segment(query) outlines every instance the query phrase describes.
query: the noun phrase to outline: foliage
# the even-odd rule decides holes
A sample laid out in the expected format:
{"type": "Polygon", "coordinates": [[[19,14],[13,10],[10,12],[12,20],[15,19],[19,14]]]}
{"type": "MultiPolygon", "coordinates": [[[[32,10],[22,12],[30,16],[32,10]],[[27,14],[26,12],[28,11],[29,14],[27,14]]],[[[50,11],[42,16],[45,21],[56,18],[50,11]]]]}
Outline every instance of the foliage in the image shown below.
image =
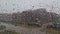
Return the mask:
{"type": "Polygon", "coordinates": [[[38,25],[48,23],[54,21],[55,22],[59,22],[60,18],[60,16],[58,14],[51,12],[47,12],[46,9],[42,8],[42,9],[30,10],[24,11],[21,13],[16,13],[12,14],[12,20],[13,18],[12,22],[16,22],[16,24],[30,24],[33,25],[31,24],[35,25],[34,24],[38,25]]]}

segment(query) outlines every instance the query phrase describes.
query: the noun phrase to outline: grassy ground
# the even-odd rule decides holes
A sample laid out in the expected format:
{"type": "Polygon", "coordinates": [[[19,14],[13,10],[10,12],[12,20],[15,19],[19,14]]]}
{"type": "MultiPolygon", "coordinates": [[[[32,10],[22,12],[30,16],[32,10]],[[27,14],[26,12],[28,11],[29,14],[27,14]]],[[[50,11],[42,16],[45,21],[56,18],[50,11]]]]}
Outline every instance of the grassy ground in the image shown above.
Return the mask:
{"type": "Polygon", "coordinates": [[[0,34],[20,34],[16,32],[11,30],[6,30],[6,26],[2,25],[0,25],[0,34]]]}
{"type": "Polygon", "coordinates": [[[0,32],[0,34],[20,34],[14,31],[12,31],[4,30],[6,31],[0,32]]]}
{"type": "Polygon", "coordinates": [[[51,28],[46,28],[46,26],[45,26],[41,28],[40,31],[53,34],[60,34],[60,30],[58,30],[51,28]]]}

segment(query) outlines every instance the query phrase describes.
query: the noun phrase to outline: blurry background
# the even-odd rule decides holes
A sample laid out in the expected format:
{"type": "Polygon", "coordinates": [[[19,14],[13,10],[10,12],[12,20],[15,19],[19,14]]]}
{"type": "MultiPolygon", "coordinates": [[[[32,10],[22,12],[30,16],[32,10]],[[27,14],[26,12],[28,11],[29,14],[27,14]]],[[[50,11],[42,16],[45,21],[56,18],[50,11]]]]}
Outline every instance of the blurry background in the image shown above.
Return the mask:
{"type": "Polygon", "coordinates": [[[32,9],[42,8],[46,8],[48,11],[52,11],[58,13],[60,13],[60,0],[0,0],[0,13],[10,13],[17,12],[21,12],[25,10],[32,9]]]}

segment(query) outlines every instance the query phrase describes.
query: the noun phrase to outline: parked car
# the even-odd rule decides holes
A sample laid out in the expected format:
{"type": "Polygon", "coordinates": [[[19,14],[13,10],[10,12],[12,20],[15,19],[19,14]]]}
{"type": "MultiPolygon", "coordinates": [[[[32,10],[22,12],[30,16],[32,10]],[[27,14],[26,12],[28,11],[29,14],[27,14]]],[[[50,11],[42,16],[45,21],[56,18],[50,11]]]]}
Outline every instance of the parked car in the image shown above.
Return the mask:
{"type": "Polygon", "coordinates": [[[47,27],[48,28],[60,29],[60,23],[51,23],[53,24],[48,24],[47,27]]]}

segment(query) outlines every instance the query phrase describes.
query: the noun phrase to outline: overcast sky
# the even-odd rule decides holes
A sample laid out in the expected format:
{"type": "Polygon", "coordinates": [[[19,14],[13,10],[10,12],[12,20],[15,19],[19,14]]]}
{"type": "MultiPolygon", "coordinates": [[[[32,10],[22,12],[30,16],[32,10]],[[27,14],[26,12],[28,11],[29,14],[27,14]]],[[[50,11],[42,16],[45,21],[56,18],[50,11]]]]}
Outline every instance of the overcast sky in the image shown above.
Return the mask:
{"type": "Polygon", "coordinates": [[[17,12],[21,12],[25,10],[32,9],[33,9],[32,5],[33,7],[34,5],[34,9],[36,9],[41,7],[48,8],[47,10],[51,10],[51,7],[53,4],[54,8],[54,12],[59,13],[60,13],[59,11],[60,9],[60,0],[0,0],[0,13],[8,13],[17,12]]]}

